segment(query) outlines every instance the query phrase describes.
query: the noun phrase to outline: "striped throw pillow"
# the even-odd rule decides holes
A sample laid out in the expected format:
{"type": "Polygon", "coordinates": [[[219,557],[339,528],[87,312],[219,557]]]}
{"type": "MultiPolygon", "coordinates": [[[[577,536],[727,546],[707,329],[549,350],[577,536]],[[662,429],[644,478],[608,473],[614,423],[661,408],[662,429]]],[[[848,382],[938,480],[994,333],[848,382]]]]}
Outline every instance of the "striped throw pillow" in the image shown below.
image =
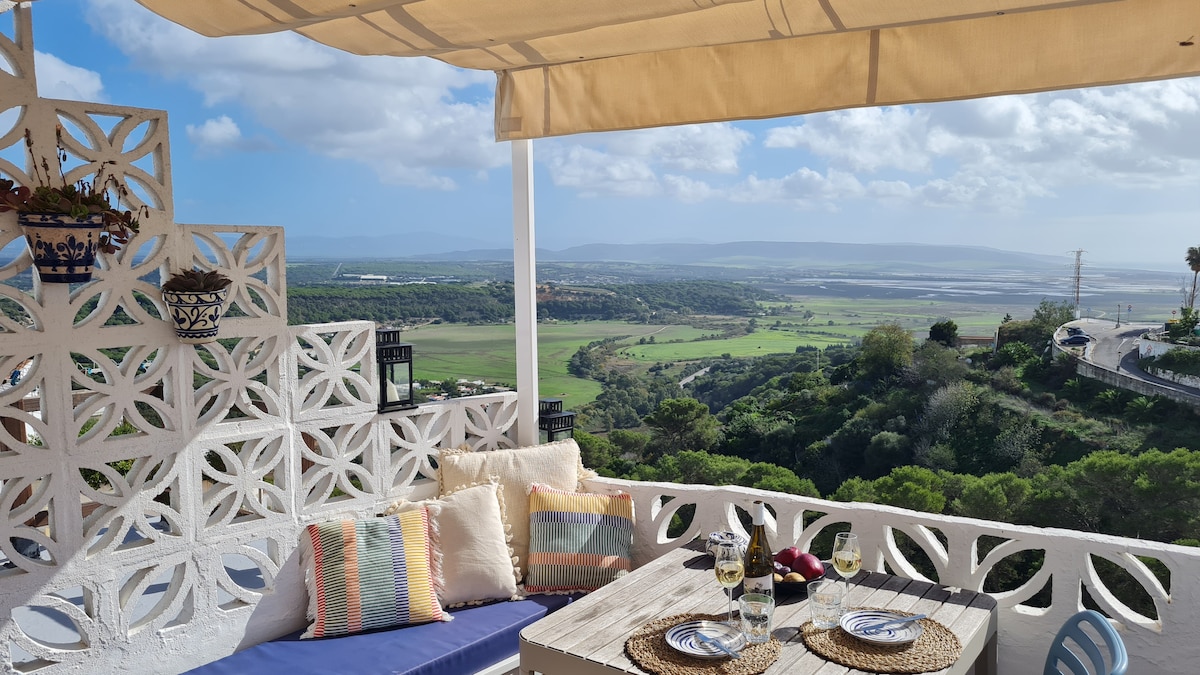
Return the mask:
{"type": "Polygon", "coordinates": [[[570,492],[535,483],[530,490],[530,539],[528,573],[524,589],[531,593],[586,591],[595,590],[627,574],[631,569],[631,551],[633,536],[633,502],[629,494],[608,495],[570,492]]]}
{"type": "Polygon", "coordinates": [[[340,520],[308,525],[301,540],[301,559],[304,566],[309,595],[308,617],[313,622],[300,637],[309,638],[350,634],[383,627],[448,620],[436,598],[432,551],[428,533],[428,516],[424,508],[387,517],[356,520],[340,520]]]}

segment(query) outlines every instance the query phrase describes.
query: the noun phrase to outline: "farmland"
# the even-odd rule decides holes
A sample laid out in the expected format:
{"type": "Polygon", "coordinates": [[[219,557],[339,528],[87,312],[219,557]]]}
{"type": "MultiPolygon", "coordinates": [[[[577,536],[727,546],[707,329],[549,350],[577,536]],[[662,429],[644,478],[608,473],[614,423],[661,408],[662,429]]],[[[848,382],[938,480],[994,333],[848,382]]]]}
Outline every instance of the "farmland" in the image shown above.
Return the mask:
{"type": "MultiPolygon", "coordinates": [[[[745,357],[794,352],[800,346],[822,347],[854,342],[881,323],[897,323],[920,340],[934,322],[949,318],[957,324],[959,336],[991,336],[1004,317],[1028,318],[1041,300],[1066,301],[1072,292],[1062,272],[998,272],[994,270],[888,273],[843,270],[804,274],[725,267],[709,269],[707,275],[740,281],[764,294],[756,302],[761,311],[737,315],[705,314],[692,302],[687,310],[659,312],[642,300],[655,294],[657,286],[638,289],[639,320],[566,320],[557,313],[580,307],[579,299],[611,298],[612,292],[601,289],[618,277],[648,285],[684,277],[679,269],[667,270],[645,265],[598,263],[587,265],[550,264],[538,276],[554,279],[555,298],[538,298],[543,313],[560,319],[539,322],[539,394],[563,398],[568,406],[581,406],[600,393],[600,383],[568,374],[567,363],[579,348],[603,339],[616,339],[615,359],[605,365],[636,374],[653,368],[683,377],[694,370],[689,363],[723,355],[745,357]]],[[[389,324],[410,326],[404,337],[415,345],[415,376],[421,380],[469,379],[510,387],[515,385],[515,328],[505,319],[458,324],[445,317],[468,310],[460,299],[426,303],[415,315],[430,318],[389,324]]],[[[1110,270],[1084,279],[1079,311],[1085,316],[1113,319],[1118,305],[1126,312],[1135,306],[1134,320],[1165,321],[1180,303],[1173,279],[1161,273],[1110,270]]],[[[471,285],[481,283],[470,279],[495,278],[495,265],[464,263],[442,271],[471,285]]],[[[325,297],[308,304],[324,312],[343,307],[325,297]]],[[[429,263],[419,269],[422,275],[438,273],[440,263],[429,263]]],[[[297,322],[337,320],[341,317],[297,317],[297,322]]],[[[376,299],[376,308],[387,312],[392,300],[376,299]]],[[[326,295],[337,285],[313,285],[326,295]]],[[[493,292],[488,301],[503,304],[502,294],[493,292]]],[[[374,292],[359,284],[353,293],[374,292]]],[[[380,272],[364,262],[362,272],[380,272]]]]}
{"type": "MultiPolygon", "coordinates": [[[[483,379],[488,382],[515,386],[515,328],[512,324],[490,325],[437,324],[423,326],[405,333],[405,339],[413,343],[415,378],[425,380],[443,380],[447,378],[483,379]]],[[[627,336],[635,344],[639,338],[654,336],[659,340],[691,340],[703,332],[685,325],[651,325],[609,321],[546,323],[539,325],[539,395],[561,397],[568,406],[590,402],[600,391],[600,383],[568,375],[566,366],[570,357],[579,347],[603,338],[627,336]]]]}
{"type": "MultiPolygon", "coordinates": [[[[966,328],[960,334],[990,334],[1001,318],[994,308],[976,309],[945,303],[916,303],[900,300],[883,300],[866,303],[839,301],[828,298],[794,298],[789,311],[782,303],[767,303],[775,314],[754,318],[758,326],[750,333],[745,332],[750,320],[744,317],[693,316],[692,325],[639,324],[620,321],[550,322],[539,323],[539,395],[561,397],[569,407],[590,402],[600,391],[600,383],[571,376],[566,367],[570,356],[581,347],[604,338],[620,338],[619,367],[643,371],[656,364],[684,363],[725,354],[741,357],[793,352],[800,346],[822,347],[852,342],[880,323],[895,321],[922,337],[931,324],[947,315],[966,328]]],[[[512,324],[487,325],[431,324],[407,331],[404,338],[414,344],[415,377],[422,380],[477,379],[511,386],[515,384],[515,330],[512,324]]]]}

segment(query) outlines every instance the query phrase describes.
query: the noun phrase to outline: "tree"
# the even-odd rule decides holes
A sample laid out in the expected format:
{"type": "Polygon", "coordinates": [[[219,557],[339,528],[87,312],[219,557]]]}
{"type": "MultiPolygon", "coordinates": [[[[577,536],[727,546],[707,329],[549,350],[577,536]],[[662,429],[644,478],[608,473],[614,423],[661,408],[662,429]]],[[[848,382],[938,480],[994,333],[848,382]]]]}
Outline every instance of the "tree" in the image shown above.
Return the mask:
{"type": "Polygon", "coordinates": [[[711,414],[705,405],[693,398],[678,398],[663,400],[652,413],[644,418],[644,422],[652,428],[654,441],[649,454],[657,456],[677,453],[684,450],[705,451],[713,447],[720,441],[721,435],[718,422],[711,414]]]}
{"type": "Polygon", "coordinates": [[[621,455],[637,458],[641,458],[645,456],[651,443],[651,438],[648,434],[622,429],[614,429],[609,433],[608,438],[616,447],[621,455]]]}
{"type": "Polygon", "coordinates": [[[930,341],[938,342],[948,347],[956,347],[958,336],[957,331],[958,327],[953,320],[947,319],[933,324],[930,329],[929,336],[930,341]]]}
{"type": "Polygon", "coordinates": [[[608,439],[590,434],[580,429],[575,429],[573,436],[580,448],[581,459],[585,467],[592,468],[597,468],[606,466],[620,455],[620,450],[617,445],[608,439]]]}
{"type": "Polygon", "coordinates": [[[943,491],[944,481],[937,473],[925,468],[914,466],[903,466],[895,469],[889,474],[874,481],[874,486],[879,502],[890,505],[930,513],[941,513],[945,505],[946,499],[943,491]]]}
{"type": "Polygon", "coordinates": [[[875,490],[874,482],[857,476],[850,478],[843,482],[829,498],[833,501],[848,502],[859,502],[874,503],[878,501],[878,496],[875,490]]]}
{"type": "Polygon", "coordinates": [[[1006,366],[1019,366],[1038,357],[1031,346],[1023,342],[1009,342],[999,349],[993,357],[989,361],[989,366],[996,368],[1000,368],[1006,366]]]}
{"type": "Polygon", "coordinates": [[[801,479],[791,470],[770,463],[758,462],[750,465],[745,472],[738,480],[739,485],[760,489],[818,498],[821,496],[811,479],[801,479]]]}
{"type": "Polygon", "coordinates": [[[1190,307],[1182,307],[1180,313],[1180,318],[1172,322],[1168,325],[1168,336],[1174,340],[1179,340],[1191,336],[1200,320],[1200,313],[1190,307]]]}
{"type": "Polygon", "coordinates": [[[964,361],[960,360],[958,350],[944,346],[941,342],[930,339],[923,344],[914,351],[911,371],[916,378],[918,382],[930,383],[940,386],[964,379],[968,372],[968,366],[964,361]]]}
{"type": "Polygon", "coordinates": [[[858,361],[860,370],[867,379],[883,379],[900,371],[912,363],[914,342],[911,334],[896,323],[887,323],[876,327],[864,335],[858,361]]]}
{"type": "Polygon", "coordinates": [[[1158,401],[1158,397],[1150,397],[1142,395],[1138,397],[1126,404],[1126,413],[1133,421],[1145,423],[1154,421],[1157,416],[1158,401]]]}
{"type": "Polygon", "coordinates": [[[1136,457],[1110,450],[1098,451],[1066,466],[1049,466],[1030,481],[1033,488],[1028,507],[1032,522],[1040,526],[1062,527],[1160,541],[1170,541],[1195,535],[1200,515],[1200,452],[1179,449],[1168,453],[1152,449],[1136,457]]]}
{"type": "Polygon", "coordinates": [[[1006,522],[1019,522],[1024,505],[1032,490],[1030,482],[1011,473],[994,473],[979,477],[962,475],[957,477],[963,482],[962,493],[951,502],[950,511],[953,515],[1006,522]]]}
{"type": "Polygon", "coordinates": [[[1013,341],[1021,341],[1031,346],[1039,354],[1045,347],[1058,327],[1074,319],[1074,308],[1068,301],[1054,302],[1043,299],[1035,310],[1031,319],[1026,321],[1014,320],[1003,322],[999,328],[997,346],[1001,347],[1013,341]]]}
{"type": "Polygon", "coordinates": [[[721,455],[716,455],[701,451],[689,451],[685,450],[673,455],[665,456],[658,462],[659,479],[687,484],[730,485],[738,484],[738,479],[744,475],[750,464],[746,459],[721,455]]]}
{"type": "Polygon", "coordinates": [[[956,431],[961,432],[967,421],[975,415],[981,404],[981,391],[977,386],[967,382],[958,382],[940,388],[930,396],[925,405],[925,409],[914,428],[914,434],[918,440],[918,447],[929,447],[936,443],[950,440],[956,437],[956,431]]]}
{"type": "Polygon", "coordinates": [[[871,438],[864,454],[864,463],[862,471],[869,476],[875,477],[883,475],[895,467],[908,463],[911,459],[909,439],[903,435],[890,431],[881,431],[871,438]]]}
{"type": "Polygon", "coordinates": [[[1112,413],[1118,413],[1122,411],[1127,404],[1127,395],[1124,390],[1109,388],[1097,394],[1094,400],[1095,405],[1101,410],[1112,413]]]}
{"type": "Polygon", "coordinates": [[[1031,320],[1036,328],[1045,333],[1047,338],[1061,325],[1074,320],[1074,309],[1072,304],[1066,300],[1055,302],[1043,299],[1035,310],[1031,320]]]}
{"type": "Polygon", "coordinates": [[[1200,247],[1189,247],[1185,256],[1185,260],[1194,274],[1192,289],[1189,298],[1188,306],[1194,309],[1197,292],[1197,280],[1200,275],[1200,247]]]}

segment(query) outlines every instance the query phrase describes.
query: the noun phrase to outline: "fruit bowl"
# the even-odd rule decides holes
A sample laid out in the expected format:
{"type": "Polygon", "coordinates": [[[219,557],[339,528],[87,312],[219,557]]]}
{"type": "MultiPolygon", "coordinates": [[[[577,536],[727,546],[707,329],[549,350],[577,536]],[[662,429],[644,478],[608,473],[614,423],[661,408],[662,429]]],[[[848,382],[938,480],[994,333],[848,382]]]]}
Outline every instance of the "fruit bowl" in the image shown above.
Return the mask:
{"type": "Polygon", "coordinates": [[[809,581],[823,577],[827,570],[825,563],[814,555],[804,552],[793,546],[782,549],[774,554],[774,569],[776,574],[781,575],[792,573],[793,578],[798,575],[804,579],[800,581],[775,581],[774,586],[791,595],[798,592],[806,594],[806,586],[809,581]]]}
{"type": "Polygon", "coordinates": [[[823,575],[797,582],[777,581],[774,582],[774,587],[790,595],[807,593],[807,584],[817,579],[823,578],[823,575]]]}
{"type": "Polygon", "coordinates": [[[803,582],[775,582],[774,585],[777,594],[782,593],[789,595],[805,595],[807,592],[807,581],[803,582]]]}

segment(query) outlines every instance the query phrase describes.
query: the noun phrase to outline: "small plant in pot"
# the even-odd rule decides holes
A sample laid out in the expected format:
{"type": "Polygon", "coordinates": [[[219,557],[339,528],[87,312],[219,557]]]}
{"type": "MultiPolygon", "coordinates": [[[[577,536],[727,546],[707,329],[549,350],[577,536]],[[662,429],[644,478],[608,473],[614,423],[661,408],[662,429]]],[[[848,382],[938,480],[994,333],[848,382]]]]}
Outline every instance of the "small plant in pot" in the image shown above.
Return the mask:
{"type": "MultiPolygon", "coordinates": [[[[63,130],[60,124],[56,130],[56,169],[52,170],[46,158],[33,162],[35,186],[18,185],[12,179],[0,178],[0,212],[15,211],[28,243],[40,278],[45,283],[82,283],[90,280],[97,250],[113,254],[139,231],[140,218],[150,213],[145,205],[132,210],[122,208],[129,200],[129,191],[109,169],[110,162],[103,162],[93,181],[82,180],[68,183],[63,167],[68,157],[63,145],[63,130]]],[[[25,129],[25,145],[32,158],[34,152],[31,132],[25,129]]]]}
{"type": "Polygon", "coordinates": [[[223,314],[231,279],[216,270],[205,271],[197,269],[189,269],[172,274],[162,286],[162,296],[176,327],[176,333],[182,343],[198,344],[216,341],[219,330],[219,322],[223,314]]]}

